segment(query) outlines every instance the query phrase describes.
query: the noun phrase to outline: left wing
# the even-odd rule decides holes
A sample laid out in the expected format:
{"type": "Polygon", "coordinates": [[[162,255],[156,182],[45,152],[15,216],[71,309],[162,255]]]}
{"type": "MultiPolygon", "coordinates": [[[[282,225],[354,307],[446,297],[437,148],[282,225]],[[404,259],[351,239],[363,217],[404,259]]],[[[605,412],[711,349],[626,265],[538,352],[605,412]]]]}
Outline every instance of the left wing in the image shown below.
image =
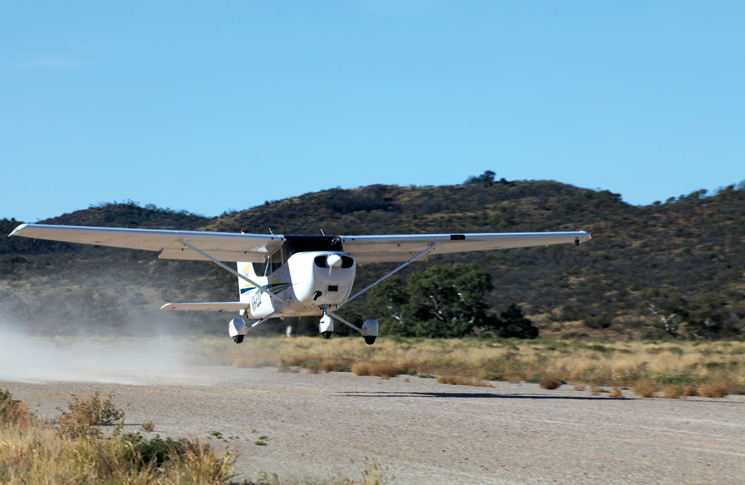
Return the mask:
{"type": "Polygon", "coordinates": [[[251,305],[247,302],[207,302],[205,303],[168,303],[159,308],[163,310],[190,311],[213,311],[224,312],[222,311],[236,312],[242,309],[246,309],[251,305]]]}
{"type": "Polygon", "coordinates": [[[284,237],[275,235],[242,234],[218,232],[161,230],[99,227],[49,225],[39,224],[24,224],[17,227],[10,235],[49,240],[153,251],[160,251],[160,259],[201,260],[208,260],[203,256],[182,243],[184,239],[216,259],[223,261],[263,262],[271,252],[283,244],[284,237]]]}

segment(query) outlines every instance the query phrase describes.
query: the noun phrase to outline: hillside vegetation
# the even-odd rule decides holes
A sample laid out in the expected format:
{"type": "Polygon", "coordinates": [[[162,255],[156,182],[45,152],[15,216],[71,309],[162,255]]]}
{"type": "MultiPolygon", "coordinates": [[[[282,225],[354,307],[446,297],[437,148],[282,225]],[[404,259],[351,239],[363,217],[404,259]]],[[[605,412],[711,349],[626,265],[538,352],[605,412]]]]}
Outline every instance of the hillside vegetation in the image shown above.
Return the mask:
{"type": "MultiPolygon", "coordinates": [[[[436,256],[401,271],[402,282],[415,272],[446,263],[476,263],[489,271],[493,287],[483,298],[487,314],[496,315],[516,303],[540,329],[542,337],[644,338],[742,338],[745,316],[745,187],[731,185],[706,198],[704,190],[644,207],[625,204],[618,193],[583,189],[551,181],[494,181],[476,179],[467,184],[436,187],[371,186],[348,190],[334,189],[266,203],[255,208],[211,218],[128,202],[105,204],[51,219],[43,223],[226,231],[285,234],[371,234],[588,230],[594,239],[581,247],[558,246],[436,256]]],[[[166,301],[235,300],[235,278],[209,263],[162,261],[153,253],[4,238],[0,243],[0,310],[6,318],[40,333],[92,333],[152,331],[153,321],[164,325],[167,331],[223,332],[227,318],[220,314],[163,314],[156,309],[166,301]]],[[[379,302],[361,297],[342,312],[355,321],[381,316],[379,302]]],[[[359,267],[358,288],[390,270],[394,264],[370,264],[359,267]]],[[[19,221],[2,219],[0,227],[7,235],[19,221]]],[[[312,319],[292,325],[301,329],[316,324],[312,319]]]]}

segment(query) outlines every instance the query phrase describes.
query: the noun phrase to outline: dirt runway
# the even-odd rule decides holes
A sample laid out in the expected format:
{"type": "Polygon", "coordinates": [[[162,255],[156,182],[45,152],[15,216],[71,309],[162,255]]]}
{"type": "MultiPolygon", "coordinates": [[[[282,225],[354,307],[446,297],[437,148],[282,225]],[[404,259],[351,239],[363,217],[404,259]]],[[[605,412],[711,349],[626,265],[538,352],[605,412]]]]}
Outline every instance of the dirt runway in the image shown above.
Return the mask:
{"type": "Polygon", "coordinates": [[[359,478],[369,464],[381,464],[390,483],[411,484],[495,483],[640,484],[745,484],[745,396],[732,396],[722,399],[639,399],[627,392],[628,399],[595,397],[567,386],[548,392],[533,384],[494,383],[492,389],[438,384],[432,379],[401,376],[388,380],[342,373],[312,375],[284,373],[268,368],[189,367],[177,372],[143,372],[109,376],[101,382],[0,382],[0,388],[9,389],[42,417],[52,418],[69,400],[71,394],[99,390],[104,394],[116,392],[115,402],[126,410],[127,429],[136,430],[143,421],[152,420],[161,436],[189,436],[222,444],[212,433],[220,433],[238,453],[237,473],[251,479],[263,471],[284,478],[323,480],[334,477],[359,478]],[[254,444],[260,436],[267,436],[265,447],[254,444]]]}

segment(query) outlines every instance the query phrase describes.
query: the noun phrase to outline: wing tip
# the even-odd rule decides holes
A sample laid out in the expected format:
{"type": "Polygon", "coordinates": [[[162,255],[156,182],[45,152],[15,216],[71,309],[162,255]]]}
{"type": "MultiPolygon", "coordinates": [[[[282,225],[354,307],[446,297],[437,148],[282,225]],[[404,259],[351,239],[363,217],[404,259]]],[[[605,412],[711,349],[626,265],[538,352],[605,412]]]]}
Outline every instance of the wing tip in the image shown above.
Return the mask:
{"type": "Polygon", "coordinates": [[[14,235],[23,229],[29,226],[29,224],[25,223],[23,224],[21,224],[14,229],[8,236],[9,237],[13,236],[14,235]]]}

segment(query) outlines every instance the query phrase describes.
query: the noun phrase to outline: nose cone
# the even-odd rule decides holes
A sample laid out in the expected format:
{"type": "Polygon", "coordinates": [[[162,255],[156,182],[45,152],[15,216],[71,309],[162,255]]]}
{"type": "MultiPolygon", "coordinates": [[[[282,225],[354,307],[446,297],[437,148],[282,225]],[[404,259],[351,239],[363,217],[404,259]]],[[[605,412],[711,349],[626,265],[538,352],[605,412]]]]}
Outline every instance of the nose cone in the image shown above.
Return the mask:
{"type": "Polygon", "coordinates": [[[333,268],[337,268],[341,267],[342,263],[342,259],[339,255],[335,254],[332,254],[327,257],[327,263],[329,267],[333,268]]]}

